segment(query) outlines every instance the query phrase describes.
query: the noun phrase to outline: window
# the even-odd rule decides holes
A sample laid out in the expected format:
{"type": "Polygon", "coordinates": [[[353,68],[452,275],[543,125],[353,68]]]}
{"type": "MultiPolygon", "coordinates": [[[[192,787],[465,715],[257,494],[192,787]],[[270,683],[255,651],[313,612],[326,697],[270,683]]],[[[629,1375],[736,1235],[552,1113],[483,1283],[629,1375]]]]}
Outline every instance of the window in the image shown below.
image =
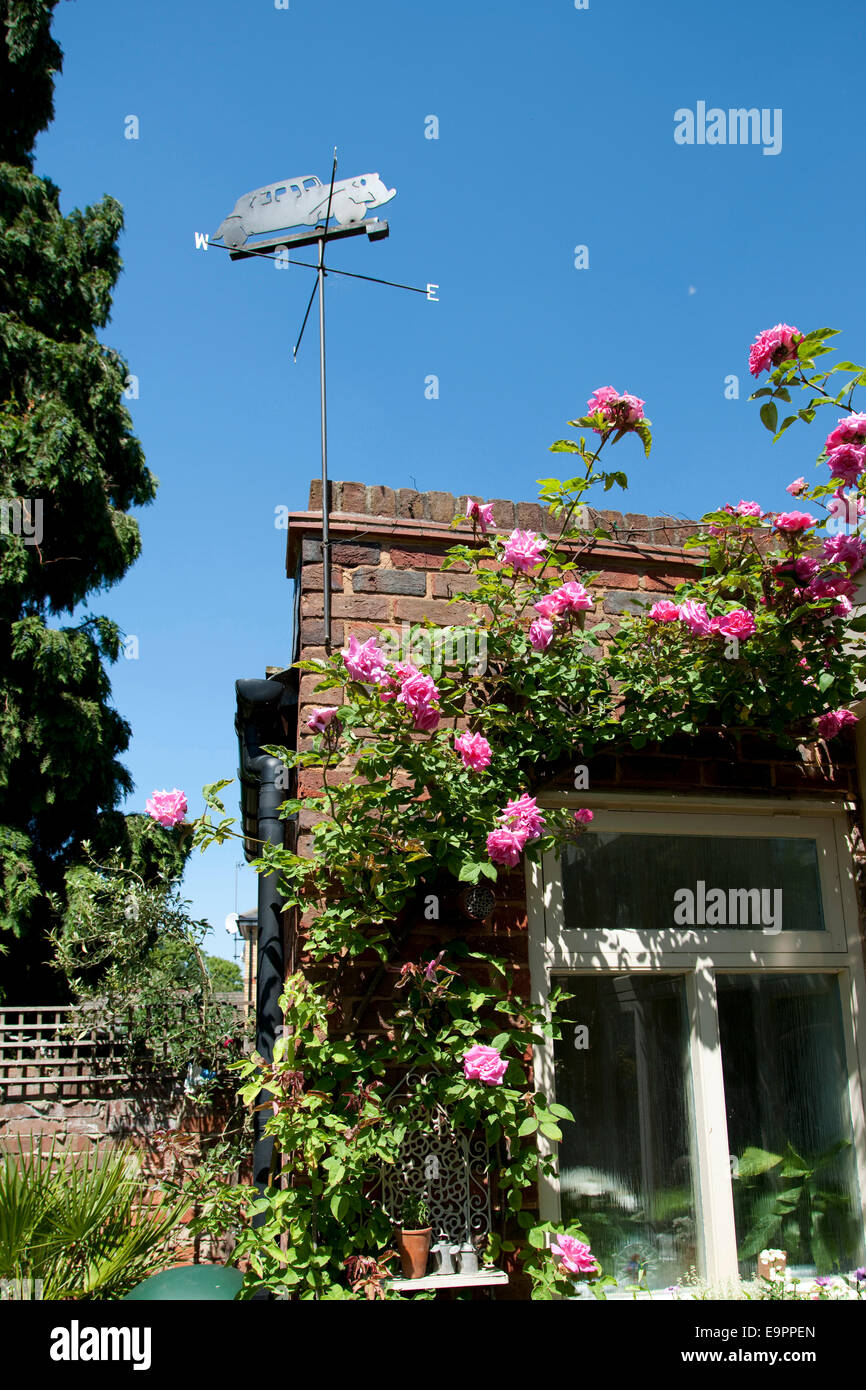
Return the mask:
{"type": "Polygon", "coordinates": [[[321,186],[320,181],[316,178],[310,178],[303,180],[303,186],[305,191],[309,191],[317,188],[321,186]]]}
{"type": "Polygon", "coordinates": [[[720,811],[708,807],[672,812],[647,798],[628,809],[599,808],[591,828],[561,856],[530,867],[530,937],[534,995],[541,1001],[554,983],[573,996],[562,1009],[563,1037],[535,1054],[539,1081],[576,1114],[558,1149],[558,1180],[545,1182],[540,1196],[545,1220],[580,1219],[605,1270],[623,1283],[663,1289],[694,1267],[711,1281],[755,1275],[758,1252],[767,1247],[787,1249],[789,1268],[801,1275],[848,1272],[864,1260],[862,1192],[866,1194],[866,1150],[862,1101],[864,973],[844,806],[801,803],[720,811]]]}
{"type": "Polygon", "coordinates": [[[278,202],[282,196],[286,195],[286,186],[282,186],[275,189],[274,194],[274,200],[278,202]]]}

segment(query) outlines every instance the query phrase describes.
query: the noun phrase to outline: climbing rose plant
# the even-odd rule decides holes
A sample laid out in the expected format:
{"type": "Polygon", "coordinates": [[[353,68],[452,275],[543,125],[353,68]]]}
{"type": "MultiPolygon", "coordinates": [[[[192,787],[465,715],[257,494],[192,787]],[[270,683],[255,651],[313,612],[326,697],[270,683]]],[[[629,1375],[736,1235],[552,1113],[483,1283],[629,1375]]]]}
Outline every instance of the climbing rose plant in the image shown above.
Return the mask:
{"type": "MultiPolygon", "coordinates": [[[[750,354],[762,422],[775,436],[831,407],[830,426],[813,486],[799,478],[787,487],[800,506],[777,512],[750,498],[718,506],[686,545],[695,555],[695,576],[639,614],[623,615],[617,632],[597,618],[593,549],[611,535],[584,510],[590,489],[627,488],[626,474],[607,465],[612,449],[633,437],[649,457],[652,436],[640,397],[599,387],[573,426],[584,434],[551,446],[578,463],[576,476],[540,483],[559,543],[525,529],[497,533],[490,505],[472,504],[444,568],[461,566],[472,616],[451,635],[485,642],[482,665],[425,668],[432,623],[412,627],[413,659],[394,661],[382,636],[349,643],[326,659],[298,663],[334,701],[313,710],[300,751],[270,749],[319,788],[284,802],[283,814],[315,825],[309,857],[263,845],[259,871],[279,870],[287,905],[304,918],[304,948],[314,969],[289,978],[282,1001],[287,1026],[271,1064],[256,1056],[241,1064],[244,1098],[254,1103],[263,1087],[275,1098],[269,1126],[283,1170],[249,1209],[262,1223],[242,1233],[238,1250],[252,1265],[249,1292],[261,1284],[302,1299],[368,1297],[352,1274],[384,1254],[393,1230],[376,1182],[411,1134],[449,1126],[485,1136],[502,1223],[487,1251],[493,1259],[516,1249],[533,1281],[533,1298],[567,1294],[586,1276],[599,1296],[604,1282],[579,1226],[540,1224],[529,1205],[539,1173],[554,1172],[556,1147],[574,1116],[532,1085],[529,1049],[559,1035],[556,988],[545,1013],[519,997],[509,964],[473,946],[473,934],[441,920],[443,948],[429,963],[404,960],[412,920],[439,921],[438,905],[450,888],[496,880],[589,831],[591,810],[539,807],[537,790],[578,757],[715,729],[734,740],[747,730],[787,744],[836,738],[856,718],[849,709],[864,675],[860,618],[852,618],[852,601],[866,551],[855,525],[864,507],[866,415],[854,412],[853,393],[866,383],[866,370],[844,360],[827,369],[829,328],[806,334],[782,324],[759,335],[750,354]],[[394,986],[392,1003],[369,1005],[389,972],[394,986]],[[806,392],[806,404],[777,421],[794,388],[806,392]]],[[[224,781],[204,790],[208,807],[195,832],[201,847],[237,833],[220,799],[224,781]]]]}

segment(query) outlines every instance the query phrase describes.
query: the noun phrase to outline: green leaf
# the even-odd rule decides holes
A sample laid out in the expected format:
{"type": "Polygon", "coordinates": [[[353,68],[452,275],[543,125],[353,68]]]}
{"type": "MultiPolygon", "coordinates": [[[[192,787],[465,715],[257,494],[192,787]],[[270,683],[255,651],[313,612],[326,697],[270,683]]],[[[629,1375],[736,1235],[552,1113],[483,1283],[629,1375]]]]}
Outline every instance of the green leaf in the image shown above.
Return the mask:
{"type": "Polygon", "coordinates": [[[350,1205],[350,1198],[344,1193],[336,1193],[332,1195],[329,1203],[331,1212],[335,1220],[342,1221],[348,1212],[350,1205]]]}
{"type": "Polygon", "coordinates": [[[550,451],[555,452],[581,453],[580,446],[573,441],[563,440],[556,440],[550,447],[550,451]]]}
{"type": "Polygon", "coordinates": [[[778,408],[774,401],[767,401],[760,407],[760,417],[763,424],[771,433],[775,433],[777,427],[778,417],[778,408]]]}
{"type": "Polygon", "coordinates": [[[558,1126],[551,1123],[545,1122],[540,1124],[540,1132],[548,1139],[558,1142],[562,1141],[562,1132],[558,1126]]]}
{"type": "Polygon", "coordinates": [[[574,1114],[566,1107],[557,1103],[552,1103],[549,1107],[550,1113],[556,1117],[565,1120],[574,1122],[574,1114]]]}
{"type": "Polygon", "coordinates": [[[522,1123],[518,1130],[518,1137],[525,1137],[534,1133],[538,1128],[538,1121],[533,1117],[527,1117],[522,1123]]]}
{"type": "Polygon", "coordinates": [[[779,1164],[783,1161],[783,1156],[755,1147],[747,1147],[739,1159],[737,1167],[737,1177],[741,1179],[747,1179],[761,1175],[779,1164]]]}

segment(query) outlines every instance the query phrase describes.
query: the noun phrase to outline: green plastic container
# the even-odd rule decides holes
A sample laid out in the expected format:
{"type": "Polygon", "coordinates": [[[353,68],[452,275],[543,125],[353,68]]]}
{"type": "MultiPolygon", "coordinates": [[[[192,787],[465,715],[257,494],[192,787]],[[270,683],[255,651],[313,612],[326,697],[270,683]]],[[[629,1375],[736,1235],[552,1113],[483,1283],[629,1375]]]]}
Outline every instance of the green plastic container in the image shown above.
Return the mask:
{"type": "Polygon", "coordinates": [[[243,1274],[235,1268],[212,1264],[201,1264],[174,1267],[150,1276],[134,1288],[122,1301],[230,1301],[235,1299],[243,1283],[243,1274]]]}

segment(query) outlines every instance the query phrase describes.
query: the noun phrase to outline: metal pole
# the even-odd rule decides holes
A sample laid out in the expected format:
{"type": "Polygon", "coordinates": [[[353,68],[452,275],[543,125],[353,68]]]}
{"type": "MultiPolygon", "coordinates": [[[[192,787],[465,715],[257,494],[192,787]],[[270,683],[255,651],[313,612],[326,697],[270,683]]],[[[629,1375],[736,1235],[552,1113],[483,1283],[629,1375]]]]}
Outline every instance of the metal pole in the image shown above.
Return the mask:
{"type": "Polygon", "coordinates": [[[325,237],[324,233],[319,242],[318,282],[320,346],[320,379],[322,466],[322,509],[323,599],[324,643],[326,652],[331,653],[331,593],[330,588],[331,574],[329,528],[329,491],[327,457],[327,422],[326,397],[325,339],[324,286],[325,282],[324,261],[325,237]]]}

